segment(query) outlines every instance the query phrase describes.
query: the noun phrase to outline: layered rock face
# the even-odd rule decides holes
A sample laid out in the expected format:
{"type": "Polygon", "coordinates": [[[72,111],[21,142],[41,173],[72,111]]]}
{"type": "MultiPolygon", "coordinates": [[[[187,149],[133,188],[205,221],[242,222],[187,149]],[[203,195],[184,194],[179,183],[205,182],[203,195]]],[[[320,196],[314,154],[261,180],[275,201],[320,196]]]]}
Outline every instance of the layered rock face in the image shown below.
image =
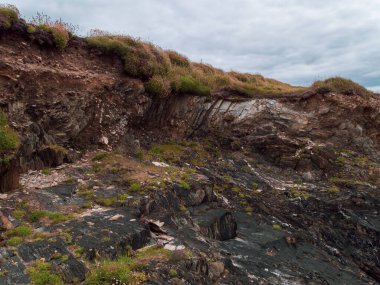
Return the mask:
{"type": "Polygon", "coordinates": [[[41,46],[38,38],[31,38],[21,23],[10,31],[0,33],[0,107],[8,116],[9,125],[17,131],[21,140],[19,149],[9,164],[0,166],[1,197],[0,201],[2,241],[0,269],[7,272],[0,279],[5,284],[27,284],[31,282],[29,266],[42,258],[51,263],[52,271],[60,275],[66,284],[84,282],[96,262],[106,259],[116,260],[127,253],[144,265],[147,284],[269,284],[375,284],[380,281],[379,261],[380,113],[380,97],[327,93],[321,94],[314,90],[284,95],[243,97],[225,89],[206,96],[183,94],[160,98],[147,95],[142,81],[125,75],[122,62],[118,57],[104,54],[88,46],[84,40],[72,38],[65,51],[58,51],[46,44],[41,46]],[[168,260],[166,251],[147,258],[133,252],[149,244],[157,244],[174,253],[168,260]],[[26,223],[34,233],[20,237],[12,231],[26,223]],[[63,213],[67,219],[56,213],[63,213]]]}

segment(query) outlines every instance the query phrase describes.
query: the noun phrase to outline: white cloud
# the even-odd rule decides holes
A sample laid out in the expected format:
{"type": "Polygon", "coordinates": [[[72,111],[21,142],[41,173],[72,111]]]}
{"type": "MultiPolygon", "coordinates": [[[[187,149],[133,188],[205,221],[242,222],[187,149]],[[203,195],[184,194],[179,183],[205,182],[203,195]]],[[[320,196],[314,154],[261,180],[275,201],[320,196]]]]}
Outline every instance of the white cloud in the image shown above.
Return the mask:
{"type": "Polygon", "coordinates": [[[380,0],[321,0],[317,1],[301,0],[221,0],[217,1],[203,0],[182,1],[176,0],[110,0],[106,1],[96,0],[44,0],[36,1],[8,0],[20,8],[22,14],[29,18],[37,12],[41,11],[55,18],[61,17],[65,20],[79,25],[83,34],[93,27],[115,32],[126,33],[155,43],[165,48],[174,49],[189,56],[193,60],[206,62],[226,70],[230,69],[247,72],[258,73],[294,84],[310,84],[313,80],[338,75],[348,77],[366,86],[380,86],[379,68],[380,64],[379,48],[380,44],[380,0]]]}

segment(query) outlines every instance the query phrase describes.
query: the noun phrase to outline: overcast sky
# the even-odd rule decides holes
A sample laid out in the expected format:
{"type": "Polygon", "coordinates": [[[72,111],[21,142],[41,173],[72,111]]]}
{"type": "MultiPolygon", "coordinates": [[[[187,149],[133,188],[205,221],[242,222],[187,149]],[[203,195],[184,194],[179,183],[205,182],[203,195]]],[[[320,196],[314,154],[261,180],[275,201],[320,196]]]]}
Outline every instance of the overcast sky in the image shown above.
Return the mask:
{"type": "Polygon", "coordinates": [[[257,73],[296,85],[308,85],[315,80],[337,75],[350,78],[370,88],[380,90],[380,0],[212,0],[53,0],[9,0],[8,3],[17,5],[25,19],[29,19],[38,11],[49,15],[53,18],[61,18],[80,27],[80,33],[84,35],[91,29],[96,28],[112,32],[128,34],[155,43],[163,48],[177,50],[195,61],[201,61],[226,70],[234,70],[244,72],[257,73]]]}

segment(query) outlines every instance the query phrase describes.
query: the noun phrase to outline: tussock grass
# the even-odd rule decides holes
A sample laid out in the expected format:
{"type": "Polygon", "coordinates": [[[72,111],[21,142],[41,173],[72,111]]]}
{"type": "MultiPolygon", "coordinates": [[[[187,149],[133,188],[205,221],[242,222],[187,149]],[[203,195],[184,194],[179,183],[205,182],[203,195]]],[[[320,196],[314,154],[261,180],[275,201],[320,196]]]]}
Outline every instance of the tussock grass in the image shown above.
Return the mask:
{"type": "Polygon", "coordinates": [[[208,96],[211,92],[223,89],[246,96],[274,94],[282,94],[297,91],[303,89],[300,87],[296,87],[271,79],[267,79],[260,75],[242,74],[235,72],[227,72],[202,63],[194,63],[184,56],[172,50],[164,50],[154,45],[129,36],[121,35],[114,35],[98,30],[93,30],[86,39],[89,45],[106,53],[116,54],[123,60],[125,72],[131,76],[146,80],[145,87],[146,92],[154,96],[166,97],[172,94],[193,94],[203,96],[208,96]]]}
{"type": "Polygon", "coordinates": [[[0,111],[0,153],[2,153],[13,150],[18,148],[20,142],[19,138],[17,134],[13,129],[8,126],[8,124],[6,116],[4,112],[0,111]]]}
{"type": "Polygon", "coordinates": [[[316,81],[312,86],[317,92],[323,94],[327,93],[332,92],[338,93],[346,95],[352,95],[367,96],[371,94],[371,92],[364,87],[356,83],[351,80],[340,77],[334,77],[321,81],[316,81]]]}
{"type": "Polygon", "coordinates": [[[20,15],[19,11],[15,6],[6,4],[0,4],[0,28],[2,28],[6,30],[11,28],[13,24],[17,21],[18,21],[20,15]]]}

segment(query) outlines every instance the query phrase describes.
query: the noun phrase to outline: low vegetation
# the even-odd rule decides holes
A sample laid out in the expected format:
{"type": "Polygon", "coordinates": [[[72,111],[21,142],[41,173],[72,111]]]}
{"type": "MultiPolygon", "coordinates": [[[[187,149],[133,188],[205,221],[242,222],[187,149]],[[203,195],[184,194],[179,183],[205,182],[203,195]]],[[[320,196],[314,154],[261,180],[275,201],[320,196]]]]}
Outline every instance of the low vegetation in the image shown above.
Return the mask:
{"type": "Polygon", "coordinates": [[[326,93],[333,92],[342,94],[347,95],[353,95],[366,96],[370,94],[371,92],[369,91],[364,87],[356,83],[351,80],[340,77],[334,77],[321,81],[316,81],[312,86],[316,91],[323,94],[326,93]]]}
{"type": "Polygon", "coordinates": [[[47,262],[43,261],[36,261],[28,267],[27,271],[30,276],[31,280],[31,284],[36,285],[63,285],[64,283],[59,275],[53,273],[51,264],[47,262]]]}
{"type": "Polygon", "coordinates": [[[112,281],[116,279],[121,284],[139,284],[147,280],[147,277],[145,273],[139,271],[139,269],[144,267],[148,263],[162,261],[170,261],[172,254],[170,251],[158,246],[153,246],[138,251],[135,256],[126,255],[122,256],[115,260],[106,260],[102,261],[91,269],[90,273],[85,281],[85,285],[113,284],[112,281]]]}
{"type": "Polygon", "coordinates": [[[260,75],[242,74],[235,72],[228,73],[205,64],[190,62],[185,56],[173,51],[166,51],[154,45],[129,36],[121,35],[115,35],[99,30],[93,30],[87,38],[89,45],[106,53],[115,54],[119,56],[124,62],[124,70],[128,75],[145,80],[145,91],[154,96],[166,97],[172,94],[193,94],[203,96],[208,96],[211,91],[226,89],[246,96],[289,93],[300,90],[303,88],[293,86],[271,79],[267,79],[260,75]]]}
{"type": "Polygon", "coordinates": [[[20,142],[19,138],[17,134],[13,129],[8,126],[8,122],[5,113],[2,111],[0,111],[0,153],[3,153],[17,149],[20,143],[20,142]]]}
{"type": "Polygon", "coordinates": [[[11,28],[14,23],[19,19],[20,14],[18,10],[15,6],[11,5],[4,4],[0,4],[0,29],[2,28],[6,30],[11,28]]]}

